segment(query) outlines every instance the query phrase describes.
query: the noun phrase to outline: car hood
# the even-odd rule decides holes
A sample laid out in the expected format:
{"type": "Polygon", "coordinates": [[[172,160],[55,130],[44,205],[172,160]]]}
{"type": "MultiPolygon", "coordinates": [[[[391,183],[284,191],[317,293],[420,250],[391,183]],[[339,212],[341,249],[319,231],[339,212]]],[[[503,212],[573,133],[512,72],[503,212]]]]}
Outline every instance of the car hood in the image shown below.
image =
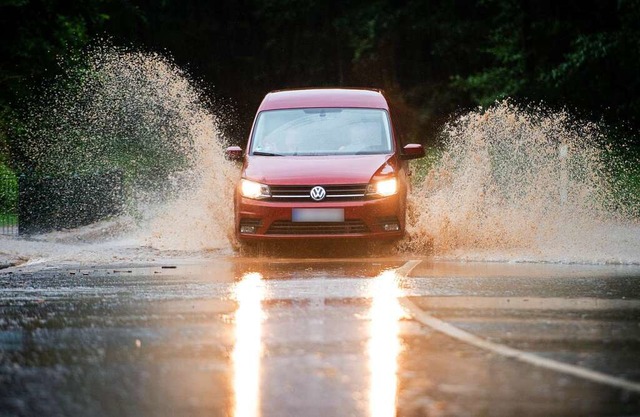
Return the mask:
{"type": "Polygon", "coordinates": [[[361,184],[368,183],[377,170],[394,155],[330,155],[328,156],[247,156],[246,163],[243,174],[245,178],[272,185],[355,184],[361,184]]]}

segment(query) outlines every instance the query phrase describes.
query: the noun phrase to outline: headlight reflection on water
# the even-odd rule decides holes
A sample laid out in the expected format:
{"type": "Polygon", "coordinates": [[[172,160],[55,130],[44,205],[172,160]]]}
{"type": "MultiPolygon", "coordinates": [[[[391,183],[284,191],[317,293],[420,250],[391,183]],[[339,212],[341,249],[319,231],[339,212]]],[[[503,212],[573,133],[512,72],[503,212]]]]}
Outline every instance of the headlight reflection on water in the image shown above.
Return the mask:
{"type": "MultiPolygon", "coordinates": [[[[370,322],[369,340],[367,346],[369,377],[369,416],[374,417],[391,417],[396,416],[398,379],[398,358],[401,348],[399,337],[399,321],[404,314],[398,300],[400,292],[395,271],[385,271],[370,282],[371,307],[369,312],[370,322]]],[[[235,315],[235,343],[232,355],[233,368],[234,412],[235,417],[261,416],[261,402],[260,389],[261,381],[262,327],[264,316],[261,303],[265,295],[263,278],[260,273],[252,272],[244,275],[234,288],[234,295],[238,305],[235,315]]]]}
{"type": "Polygon", "coordinates": [[[238,306],[235,315],[235,343],[232,355],[233,369],[234,373],[233,386],[235,395],[234,412],[234,417],[254,417],[260,415],[260,386],[262,345],[261,336],[263,313],[261,303],[264,296],[264,287],[261,273],[252,272],[244,275],[234,288],[234,293],[238,306]]]}
{"type": "Polygon", "coordinates": [[[370,338],[368,344],[369,367],[370,373],[369,408],[369,416],[374,417],[391,417],[396,416],[397,398],[397,382],[398,357],[401,347],[399,336],[399,320],[404,314],[398,300],[400,294],[395,271],[385,271],[374,279],[371,285],[372,304],[370,310],[370,338]]]}

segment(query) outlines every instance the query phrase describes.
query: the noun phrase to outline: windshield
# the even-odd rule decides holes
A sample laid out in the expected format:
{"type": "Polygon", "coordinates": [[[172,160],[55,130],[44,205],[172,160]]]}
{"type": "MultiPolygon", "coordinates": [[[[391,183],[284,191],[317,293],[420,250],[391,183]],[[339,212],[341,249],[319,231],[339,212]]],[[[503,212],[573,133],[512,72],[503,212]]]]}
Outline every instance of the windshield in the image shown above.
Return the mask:
{"type": "Polygon", "coordinates": [[[381,109],[345,108],[308,108],[264,111],[259,114],[254,131],[250,154],[255,155],[348,155],[371,154],[387,154],[392,152],[391,136],[387,112],[381,109]]]}

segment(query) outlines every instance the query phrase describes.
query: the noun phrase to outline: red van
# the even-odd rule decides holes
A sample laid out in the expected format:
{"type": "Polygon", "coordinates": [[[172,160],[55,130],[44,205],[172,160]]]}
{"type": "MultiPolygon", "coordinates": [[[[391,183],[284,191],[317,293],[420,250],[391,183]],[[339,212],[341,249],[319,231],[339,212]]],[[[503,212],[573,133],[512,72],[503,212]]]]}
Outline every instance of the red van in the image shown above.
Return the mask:
{"type": "Polygon", "coordinates": [[[387,102],[380,91],[363,89],[305,89],[278,91],[267,94],[259,107],[245,152],[237,146],[227,148],[228,159],[243,161],[241,179],[235,191],[235,233],[240,241],[259,240],[351,238],[380,239],[397,239],[404,235],[408,173],[407,160],[424,156],[423,145],[411,144],[402,147],[394,130],[387,102]]]}

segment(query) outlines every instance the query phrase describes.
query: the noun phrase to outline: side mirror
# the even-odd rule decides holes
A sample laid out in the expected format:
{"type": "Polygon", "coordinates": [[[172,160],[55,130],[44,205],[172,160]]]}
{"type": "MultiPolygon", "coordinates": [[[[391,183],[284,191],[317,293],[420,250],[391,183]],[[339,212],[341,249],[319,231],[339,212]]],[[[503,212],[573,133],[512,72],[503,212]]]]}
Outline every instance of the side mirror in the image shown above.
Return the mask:
{"type": "Polygon", "coordinates": [[[404,160],[408,160],[420,158],[425,156],[424,147],[420,144],[408,144],[403,147],[403,151],[400,158],[404,160]]]}
{"type": "Polygon", "coordinates": [[[226,159],[230,160],[231,161],[241,161],[243,157],[243,149],[238,146],[231,146],[226,149],[225,154],[226,159]]]}

